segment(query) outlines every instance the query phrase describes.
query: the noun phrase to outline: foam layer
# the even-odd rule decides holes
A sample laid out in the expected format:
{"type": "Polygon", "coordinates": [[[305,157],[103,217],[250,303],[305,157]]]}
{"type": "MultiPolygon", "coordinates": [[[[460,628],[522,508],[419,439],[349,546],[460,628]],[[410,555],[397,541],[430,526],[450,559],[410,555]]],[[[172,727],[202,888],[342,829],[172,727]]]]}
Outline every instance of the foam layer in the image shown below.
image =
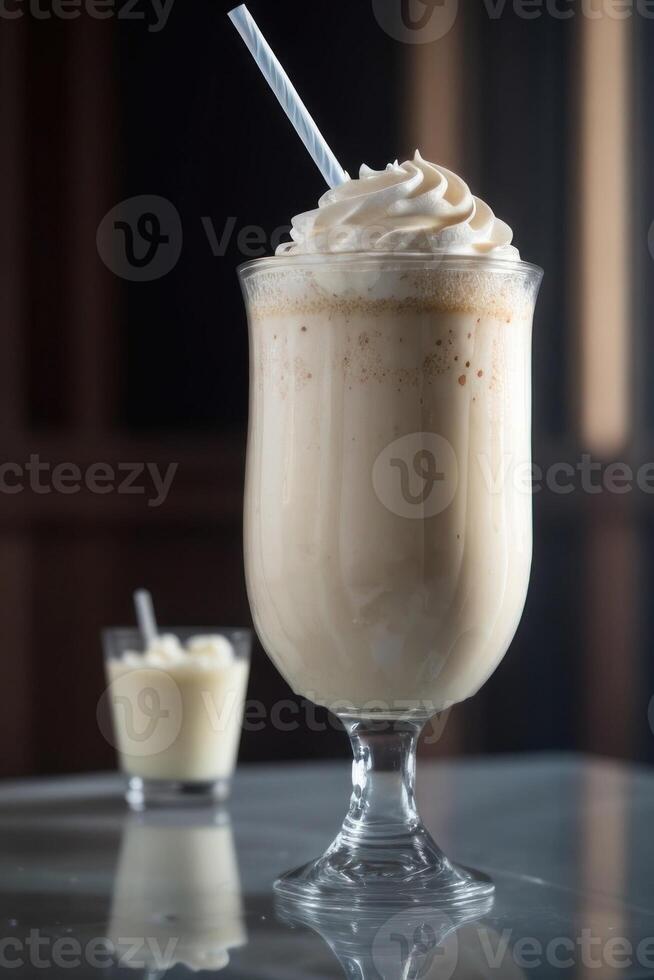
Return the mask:
{"type": "Polygon", "coordinates": [[[345,318],[358,315],[372,317],[383,315],[427,312],[473,314],[510,322],[515,318],[527,319],[531,317],[539,280],[537,276],[490,270],[467,271],[445,269],[441,267],[406,270],[381,265],[365,268],[327,266],[323,269],[263,268],[244,280],[252,318],[256,319],[290,315],[331,315],[345,318]]]}

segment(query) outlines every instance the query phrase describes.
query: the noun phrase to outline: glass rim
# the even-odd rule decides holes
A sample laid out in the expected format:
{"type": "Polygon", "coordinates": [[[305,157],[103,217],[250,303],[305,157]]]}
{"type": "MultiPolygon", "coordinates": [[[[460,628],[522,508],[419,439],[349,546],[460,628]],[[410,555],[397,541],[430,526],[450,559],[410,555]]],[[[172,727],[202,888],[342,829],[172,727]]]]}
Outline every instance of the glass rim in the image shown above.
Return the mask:
{"type": "Polygon", "coordinates": [[[347,266],[363,268],[381,263],[394,264],[405,267],[430,265],[463,271],[471,269],[513,274],[542,279],[545,271],[538,265],[519,259],[498,258],[486,253],[471,255],[440,251],[426,252],[410,251],[368,251],[355,252],[315,253],[267,256],[248,260],[237,267],[238,276],[242,281],[257,272],[280,271],[293,268],[347,266]]]}

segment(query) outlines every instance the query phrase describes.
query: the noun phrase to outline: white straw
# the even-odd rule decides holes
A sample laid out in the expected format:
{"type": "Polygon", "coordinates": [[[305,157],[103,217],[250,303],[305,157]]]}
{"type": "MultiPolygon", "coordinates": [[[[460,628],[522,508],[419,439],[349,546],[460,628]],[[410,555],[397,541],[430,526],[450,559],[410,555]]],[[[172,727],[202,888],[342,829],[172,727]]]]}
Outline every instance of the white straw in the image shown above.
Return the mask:
{"type": "Polygon", "coordinates": [[[146,648],[150,646],[158,637],[158,631],[151,593],[147,590],[141,589],[134,592],[134,603],[138,625],[146,648]]]}
{"type": "Polygon", "coordinates": [[[341,166],[322,135],[291,81],[244,4],[242,4],[229,12],[229,16],[290,120],[328,185],[333,188],[346,181],[348,176],[341,166]]]}

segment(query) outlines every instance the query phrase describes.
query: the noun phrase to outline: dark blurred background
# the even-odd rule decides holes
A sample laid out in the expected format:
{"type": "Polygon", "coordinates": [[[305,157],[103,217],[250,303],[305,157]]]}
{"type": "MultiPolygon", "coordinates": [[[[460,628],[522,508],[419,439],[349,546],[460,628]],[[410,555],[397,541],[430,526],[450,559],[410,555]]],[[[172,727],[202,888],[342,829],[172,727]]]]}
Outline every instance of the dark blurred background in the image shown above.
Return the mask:
{"type": "MultiPolygon", "coordinates": [[[[132,622],[131,592],[140,585],[152,589],[162,622],[238,625],[250,622],[242,565],[241,514],[248,386],[247,334],[235,268],[245,258],[271,251],[271,236],[323,193],[322,182],[227,19],[224,0],[175,0],[164,14],[147,0],[88,8],[83,1],[7,0],[0,13],[0,262],[2,289],[0,560],[1,776],[109,768],[114,756],[98,730],[94,712],[104,684],[99,635],[102,626],[132,622]],[[180,259],[166,276],[132,282],[95,243],[100,221],[116,204],[141,195],[165,197],[179,214],[183,236],[180,259]],[[137,476],[130,492],[71,492],[76,472],[104,462],[123,480],[125,464],[179,464],[168,496],[159,507],[147,472],[137,476]],[[68,492],[46,491],[24,469],[34,455],[42,465],[72,464],[68,492]],[[248,226],[263,227],[266,244],[256,251],[255,238],[248,226]]],[[[456,708],[432,754],[573,749],[652,761],[654,740],[647,715],[654,686],[654,622],[648,597],[654,574],[654,526],[651,492],[587,492],[577,469],[571,493],[556,492],[552,479],[565,485],[570,471],[547,468],[590,456],[596,485],[615,460],[637,469],[653,458],[654,401],[645,369],[652,356],[652,217],[654,25],[639,9],[617,17],[611,3],[546,5],[418,0],[252,0],[250,6],[347,170],[354,174],[362,161],[377,168],[415,151],[456,171],[513,227],[522,255],[547,270],[534,333],[534,457],[551,479],[535,496],[535,562],[525,615],[509,655],[478,697],[456,708]],[[432,18],[453,15],[450,29],[432,18]]],[[[295,733],[247,733],[242,759],[304,758],[348,753],[344,737],[335,731],[311,735],[302,726],[295,733]]],[[[250,696],[267,704],[290,693],[259,647],[254,654],[250,696]]]]}

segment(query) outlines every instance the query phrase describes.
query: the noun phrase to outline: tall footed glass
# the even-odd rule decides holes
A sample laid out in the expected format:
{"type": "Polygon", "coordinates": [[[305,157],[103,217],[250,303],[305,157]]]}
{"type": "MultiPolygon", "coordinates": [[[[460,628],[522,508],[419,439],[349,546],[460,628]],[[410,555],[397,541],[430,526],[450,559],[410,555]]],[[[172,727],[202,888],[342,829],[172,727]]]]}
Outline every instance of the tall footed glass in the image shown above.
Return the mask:
{"type": "Polygon", "coordinates": [[[248,591],[256,629],[267,652],[295,692],[331,709],[343,720],[354,747],[353,794],[340,834],[322,857],[275,883],[283,897],[334,910],[405,901],[436,908],[485,911],[494,886],[485,876],[454,866],[438,848],[417,814],[414,793],[416,743],[422,727],[432,716],[476,693],[504,656],[521,617],[528,585],[532,552],[530,418],[531,325],[542,271],[523,262],[448,255],[375,253],[284,257],[252,261],[239,269],[250,329],[251,385],[245,511],[245,550],[248,591]]]}

